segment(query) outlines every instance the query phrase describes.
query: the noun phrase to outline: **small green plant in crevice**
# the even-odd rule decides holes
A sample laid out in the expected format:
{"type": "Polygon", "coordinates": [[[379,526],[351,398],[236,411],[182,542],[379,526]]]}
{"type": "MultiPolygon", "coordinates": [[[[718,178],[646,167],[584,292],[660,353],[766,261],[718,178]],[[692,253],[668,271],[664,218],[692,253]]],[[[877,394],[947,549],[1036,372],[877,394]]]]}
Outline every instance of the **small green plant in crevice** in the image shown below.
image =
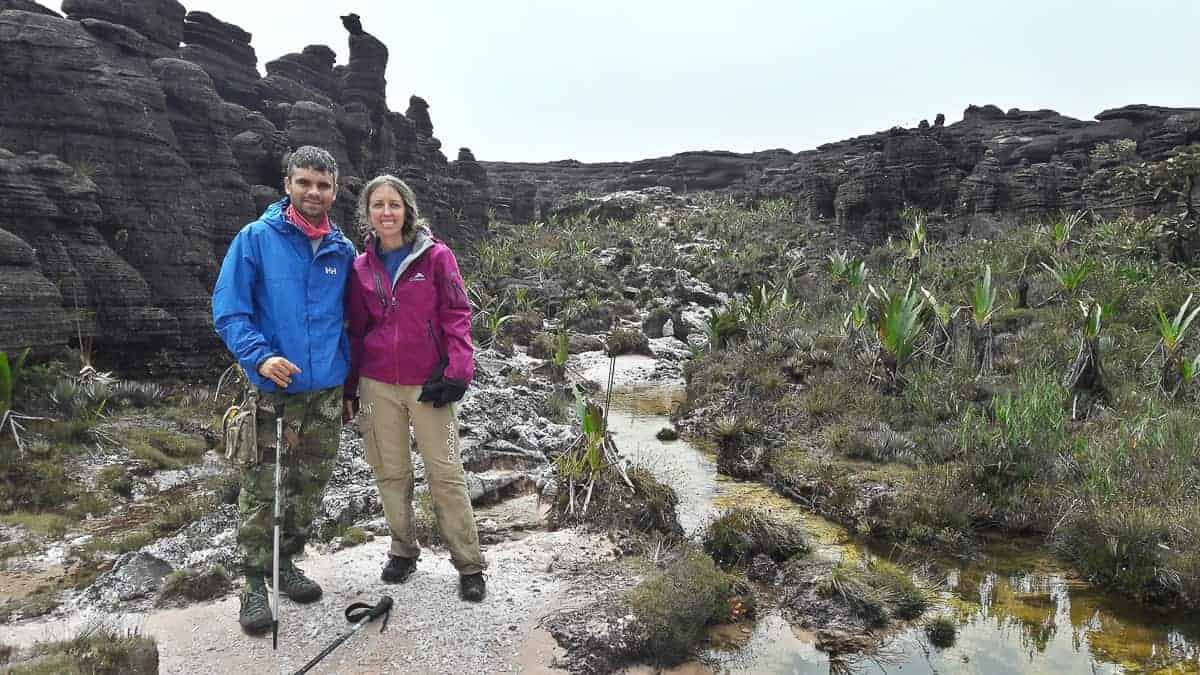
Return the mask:
{"type": "Polygon", "coordinates": [[[702,536],[704,550],[719,564],[726,567],[748,564],[755,556],[762,554],[777,562],[782,562],[793,556],[807,553],[810,549],[801,526],[781,519],[763,510],[743,507],[738,507],[727,510],[706,526],[702,536]]]}

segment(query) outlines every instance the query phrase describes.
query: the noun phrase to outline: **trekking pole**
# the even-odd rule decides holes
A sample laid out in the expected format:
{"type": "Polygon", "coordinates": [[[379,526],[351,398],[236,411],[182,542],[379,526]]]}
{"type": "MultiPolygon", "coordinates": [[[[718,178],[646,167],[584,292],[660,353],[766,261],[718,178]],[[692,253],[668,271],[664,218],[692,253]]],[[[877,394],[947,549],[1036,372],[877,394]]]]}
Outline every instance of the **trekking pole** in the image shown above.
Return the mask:
{"type": "Polygon", "coordinates": [[[274,478],[274,503],[273,564],[272,589],[273,602],[271,606],[272,612],[272,640],[273,650],[277,650],[279,620],[279,585],[280,549],[281,507],[282,496],[281,481],[281,468],[283,456],[283,415],[277,415],[277,437],[274,478]]]}
{"type": "Polygon", "coordinates": [[[347,620],[354,624],[352,628],[341,635],[331,644],[293,675],[302,675],[306,673],[363,626],[379,616],[385,616],[380,630],[381,634],[386,628],[393,602],[392,597],[384,595],[377,604],[373,606],[360,602],[352,604],[345,610],[345,616],[347,620]]]}

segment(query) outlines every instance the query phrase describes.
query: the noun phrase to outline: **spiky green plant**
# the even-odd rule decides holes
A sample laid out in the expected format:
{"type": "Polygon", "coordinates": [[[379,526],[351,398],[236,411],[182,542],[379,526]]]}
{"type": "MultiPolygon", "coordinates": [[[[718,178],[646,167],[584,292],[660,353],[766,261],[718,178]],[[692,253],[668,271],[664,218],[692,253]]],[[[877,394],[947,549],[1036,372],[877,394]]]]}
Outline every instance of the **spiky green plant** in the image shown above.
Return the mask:
{"type": "Polygon", "coordinates": [[[881,346],[891,358],[888,363],[889,370],[893,377],[904,367],[916,349],[917,342],[921,335],[921,323],[924,310],[924,301],[911,280],[903,293],[891,293],[878,289],[872,289],[873,294],[881,300],[880,318],[877,327],[877,333],[881,346]]]}
{"type": "Polygon", "coordinates": [[[865,263],[862,259],[855,259],[849,265],[846,270],[844,280],[848,287],[853,290],[861,288],[865,285],[868,274],[868,269],[865,263]]]}
{"type": "Polygon", "coordinates": [[[498,311],[487,314],[484,320],[488,333],[488,347],[494,347],[498,341],[501,328],[505,323],[514,318],[514,315],[508,314],[502,315],[498,311]]]}
{"type": "Polygon", "coordinates": [[[983,275],[975,284],[971,300],[972,319],[976,329],[983,329],[988,326],[998,307],[997,303],[998,291],[992,284],[992,275],[990,265],[986,265],[983,275]]]}
{"type": "Polygon", "coordinates": [[[830,262],[829,267],[829,271],[831,278],[835,284],[844,282],[847,276],[847,272],[851,263],[851,259],[847,251],[838,251],[827,255],[830,262]]]}
{"type": "Polygon", "coordinates": [[[869,308],[864,302],[860,301],[852,305],[850,310],[845,317],[843,324],[843,328],[851,328],[856,331],[861,331],[865,325],[869,317],[869,308]]]}
{"type": "Polygon", "coordinates": [[[908,218],[912,224],[904,251],[905,258],[914,266],[918,263],[921,256],[925,251],[926,231],[925,223],[926,217],[924,213],[918,209],[908,209],[911,213],[908,218]]]}
{"type": "Polygon", "coordinates": [[[1180,374],[1184,384],[1190,386],[1200,372],[1200,354],[1198,354],[1191,359],[1180,359],[1180,374]]]}
{"type": "Polygon", "coordinates": [[[1190,294],[1172,319],[1163,310],[1161,306],[1156,305],[1157,313],[1157,327],[1167,360],[1173,360],[1181,344],[1192,321],[1200,311],[1200,303],[1189,312],[1187,311],[1194,295],[1190,294]]]}
{"type": "Polygon", "coordinates": [[[765,322],[778,312],[790,309],[796,304],[790,297],[788,290],[785,286],[772,283],[762,284],[751,291],[748,302],[743,309],[745,319],[749,322],[765,322]]]}
{"type": "Polygon", "coordinates": [[[1184,366],[1179,357],[1179,351],[1190,325],[1200,311],[1200,304],[1188,310],[1194,296],[1190,293],[1173,318],[1169,316],[1157,305],[1156,326],[1160,335],[1160,343],[1163,355],[1160,383],[1162,391],[1170,395],[1177,394],[1184,378],[1184,366]]]}
{"type": "Polygon", "coordinates": [[[1086,216],[1086,212],[1081,210],[1070,214],[1064,214],[1052,222],[1049,228],[1049,234],[1052,242],[1057,250],[1061,251],[1067,247],[1075,230],[1075,228],[1083,222],[1086,216]]]}
{"type": "Polygon", "coordinates": [[[1078,262],[1051,260],[1055,263],[1053,267],[1043,262],[1041,266],[1049,272],[1060,286],[1062,291],[1072,298],[1077,296],[1083,282],[1095,268],[1095,262],[1086,259],[1078,262]]]}
{"type": "Polygon", "coordinates": [[[723,348],[736,336],[744,334],[745,330],[744,319],[744,311],[735,297],[725,309],[714,309],[703,327],[710,351],[723,348]]]}

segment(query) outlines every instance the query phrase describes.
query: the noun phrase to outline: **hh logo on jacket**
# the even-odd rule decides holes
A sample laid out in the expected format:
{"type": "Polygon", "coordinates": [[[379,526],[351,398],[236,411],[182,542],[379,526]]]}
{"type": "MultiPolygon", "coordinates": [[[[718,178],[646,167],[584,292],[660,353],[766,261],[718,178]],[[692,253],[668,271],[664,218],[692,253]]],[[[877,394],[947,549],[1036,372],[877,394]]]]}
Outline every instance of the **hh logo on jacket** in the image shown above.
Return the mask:
{"type": "Polygon", "coordinates": [[[337,274],[337,268],[335,267],[325,266],[325,272],[327,275],[336,276],[337,274]]]}

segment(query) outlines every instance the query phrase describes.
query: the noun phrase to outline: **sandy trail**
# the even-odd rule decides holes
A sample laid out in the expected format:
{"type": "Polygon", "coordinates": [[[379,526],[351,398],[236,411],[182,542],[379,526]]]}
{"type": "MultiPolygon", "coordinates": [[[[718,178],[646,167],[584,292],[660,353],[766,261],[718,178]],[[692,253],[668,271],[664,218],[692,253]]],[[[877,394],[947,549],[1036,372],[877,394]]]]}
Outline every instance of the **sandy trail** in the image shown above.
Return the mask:
{"type": "Polygon", "coordinates": [[[110,614],[83,611],[66,619],[4,627],[4,642],[27,645],[38,640],[61,639],[88,622],[101,617],[155,637],[159,645],[162,673],[294,673],[350,626],[343,617],[344,607],[355,601],[374,603],[384,594],[392,595],[396,605],[386,631],[381,634],[379,620],[359,630],[310,673],[420,673],[563,672],[550,668],[556,646],[535,623],[562,600],[568,584],[552,570],[560,561],[595,555],[601,544],[571,531],[550,532],[536,531],[521,539],[487,547],[489,596],[479,605],[465,603],[457,597],[457,575],[444,550],[424,550],[416,574],[404,585],[387,585],[378,580],[389,543],[384,537],[348,550],[312,555],[298,565],[323,586],[326,595],[316,603],[301,606],[283,598],[279,652],[272,651],[270,637],[247,637],[237,625],[238,596],[177,609],[165,609],[143,614],[110,614]]]}

